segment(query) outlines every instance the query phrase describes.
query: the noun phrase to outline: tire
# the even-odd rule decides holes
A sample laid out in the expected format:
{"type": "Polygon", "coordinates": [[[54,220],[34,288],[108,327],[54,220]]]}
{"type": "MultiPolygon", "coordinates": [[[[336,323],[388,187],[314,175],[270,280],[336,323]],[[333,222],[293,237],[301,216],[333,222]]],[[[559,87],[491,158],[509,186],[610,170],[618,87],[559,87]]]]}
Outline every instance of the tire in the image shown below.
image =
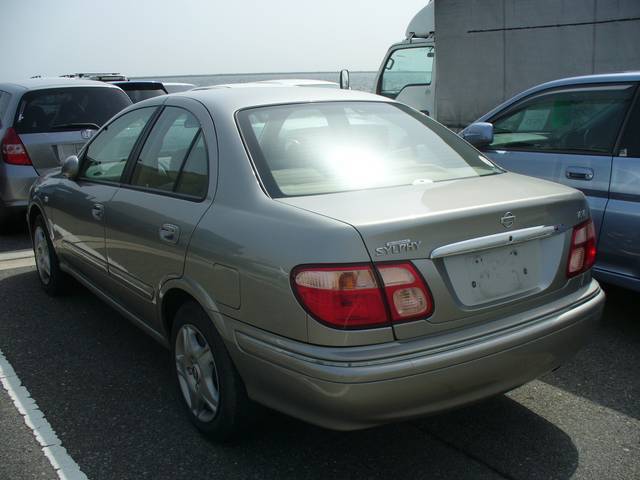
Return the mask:
{"type": "Polygon", "coordinates": [[[60,270],[59,265],[58,258],[52,245],[46,225],[42,216],[38,215],[32,225],[32,241],[36,262],[36,267],[41,286],[48,295],[57,296],[65,292],[68,280],[65,274],[60,270]]]}
{"type": "Polygon", "coordinates": [[[226,442],[237,439],[246,428],[253,417],[253,405],[247,396],[245,386],[234,365],[222,339],[208,316],[196,302],[187,302],[180,307],[174,318],[171,341],[174,375],[181,399],[190,420],[203,435],[215,442],[226,442]]]}

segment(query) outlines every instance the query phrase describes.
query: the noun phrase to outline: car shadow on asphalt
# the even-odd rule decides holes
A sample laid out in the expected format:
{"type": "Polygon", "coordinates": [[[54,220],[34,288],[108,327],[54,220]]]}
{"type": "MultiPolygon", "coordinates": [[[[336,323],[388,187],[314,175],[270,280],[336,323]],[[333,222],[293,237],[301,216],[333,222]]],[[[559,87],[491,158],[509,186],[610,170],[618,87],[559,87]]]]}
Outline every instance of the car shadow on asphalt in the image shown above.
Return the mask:
{"type": "Polygon", "coordinates": [[[31,243],[28,230],[27,222],[22,218],[18,218],[13,220],[7,225],[0,228],[0,253],[16,250],[22,250],[31,248],[31,243]]]}
{"type": "Polygon", "coordinates": [[[544,382],[636,419],[640,419],[640,376],[638,369],[640,362],[640,316],[637,309],[640,293],[610,285],[603,285],[607,298],[601,324],[589,342],[576,356],[573,360],[556,371],[542,378],[544,382]]]}
{"type": "Polygon", "coordinates": [[[354,432],[334,432],[315,427],[267,409],[241,442],[224,446],[208,443],[188,422],[172,379],[168,352],[78,284],[67,297],[50,298],[41,291],[34,270],[0,276],[0,303],[7,313],[0,322],[0,347],[75,460],[90,479],[135,478],[453,478],[570,478],[578,466],[578,453],[572,440],[563,430],[504,395],[460,410],[425,419],[354,432]]]}

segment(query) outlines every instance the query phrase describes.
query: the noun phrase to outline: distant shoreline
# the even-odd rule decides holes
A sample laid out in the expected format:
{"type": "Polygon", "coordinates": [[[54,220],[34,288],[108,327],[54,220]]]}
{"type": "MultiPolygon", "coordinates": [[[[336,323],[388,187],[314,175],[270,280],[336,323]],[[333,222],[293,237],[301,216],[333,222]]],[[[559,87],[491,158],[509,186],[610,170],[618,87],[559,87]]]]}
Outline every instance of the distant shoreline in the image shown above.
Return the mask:
{"type": "MultiPolygon", "coordinates": [[[[171,78],[182,77],[186,78],[195,77],[211,77],[240,76],[253,76],[276,75],[287,75],[298,74],[302,75],[317,74],[334,74],[338,75],[340,71],[309,71],[303,72],[291,71],[289,72],[265,72],[243,73],[220,73],[198,74],[186,74],[164,75],[146,75],[132,76],[128,78],[171,78]]],[[[350,70],[350,73],[376,73],[376,71],[370,71],[350,70]]]]}

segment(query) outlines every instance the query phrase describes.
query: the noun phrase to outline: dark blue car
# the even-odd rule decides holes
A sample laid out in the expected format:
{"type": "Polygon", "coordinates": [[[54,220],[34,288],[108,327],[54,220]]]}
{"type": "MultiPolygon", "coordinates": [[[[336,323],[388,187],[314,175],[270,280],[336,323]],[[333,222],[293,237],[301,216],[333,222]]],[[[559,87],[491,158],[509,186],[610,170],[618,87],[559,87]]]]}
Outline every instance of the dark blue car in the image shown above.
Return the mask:
{"type": "Polygon", "coordinates": [[[565,184],[583,191],[588,199],[598,238],[598,253],[594,275],[603,281],[640,291],[640,72],[593,75],[562,79],[539,85],[517,95],[494,109],[466,128],[461,134],[498,164],[508,170],[565,184]]]}

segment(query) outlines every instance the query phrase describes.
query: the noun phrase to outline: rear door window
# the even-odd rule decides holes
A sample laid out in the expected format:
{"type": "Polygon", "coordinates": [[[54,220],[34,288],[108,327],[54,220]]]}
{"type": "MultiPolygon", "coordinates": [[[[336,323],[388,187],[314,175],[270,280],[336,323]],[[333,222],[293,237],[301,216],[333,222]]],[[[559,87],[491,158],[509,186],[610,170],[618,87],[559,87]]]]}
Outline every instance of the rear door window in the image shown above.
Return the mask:
{"type": "Polygon", "coordinates": [[[557,151],[571,153],[609,154],[612,150],[635,89],[635,85],[612,85],[610,86],[593,86],[547,91],[525,100],[505,114],[494,120],[494,142],[487,148],[494,149],[537,151],[557,151]]]}
{"type": "Polygon", "coordinates": [[[83,162],[80,177],[90,180],[98,181],[119,182],[130,154],[139,136],[156,109],[156,107],[146,107],[129,112],[116,119],[95,137],[88,147],[83,162]]]}
{"type": "Polygon", "coordinates": [[[130,184],[137,186],[159,191],[183,193],[191,196],[193,192],[200,193],[200,188],[194,185],[200,181],[195,177],[201,177],[203,170],[202,161],[206,162],[206,151],[204,147],[204,142],[200,143],[201,135],[201,127],[196,117],[186,110],[176,107],[166,107],[158,119],[150,133],[142,149],[134,167],[130,184]],[[183,174],[183,166],[188,167],[188,171],[183,174]],[[182,182],[177,181],[182,178],[182,182]],[[176,189],[179,184],[180,188],[176,189]]]}
{"type": "Polygon", "coordinates": [[[36,90],[25,93],[22,98],[16,115],[15,124],[16,131],[20,134],[41,133],[76,130],[91,128],[97,129],[113,116],[133,103],[122,90],[111,87],[70,87],[36,90]]]}
{"type": "Polygon", "coordinates": [[[640,98],[638,98],[626,124],[625,129],[621,139],[618,155],[624,157],[629,157],[640,158],[640,98]]]}

